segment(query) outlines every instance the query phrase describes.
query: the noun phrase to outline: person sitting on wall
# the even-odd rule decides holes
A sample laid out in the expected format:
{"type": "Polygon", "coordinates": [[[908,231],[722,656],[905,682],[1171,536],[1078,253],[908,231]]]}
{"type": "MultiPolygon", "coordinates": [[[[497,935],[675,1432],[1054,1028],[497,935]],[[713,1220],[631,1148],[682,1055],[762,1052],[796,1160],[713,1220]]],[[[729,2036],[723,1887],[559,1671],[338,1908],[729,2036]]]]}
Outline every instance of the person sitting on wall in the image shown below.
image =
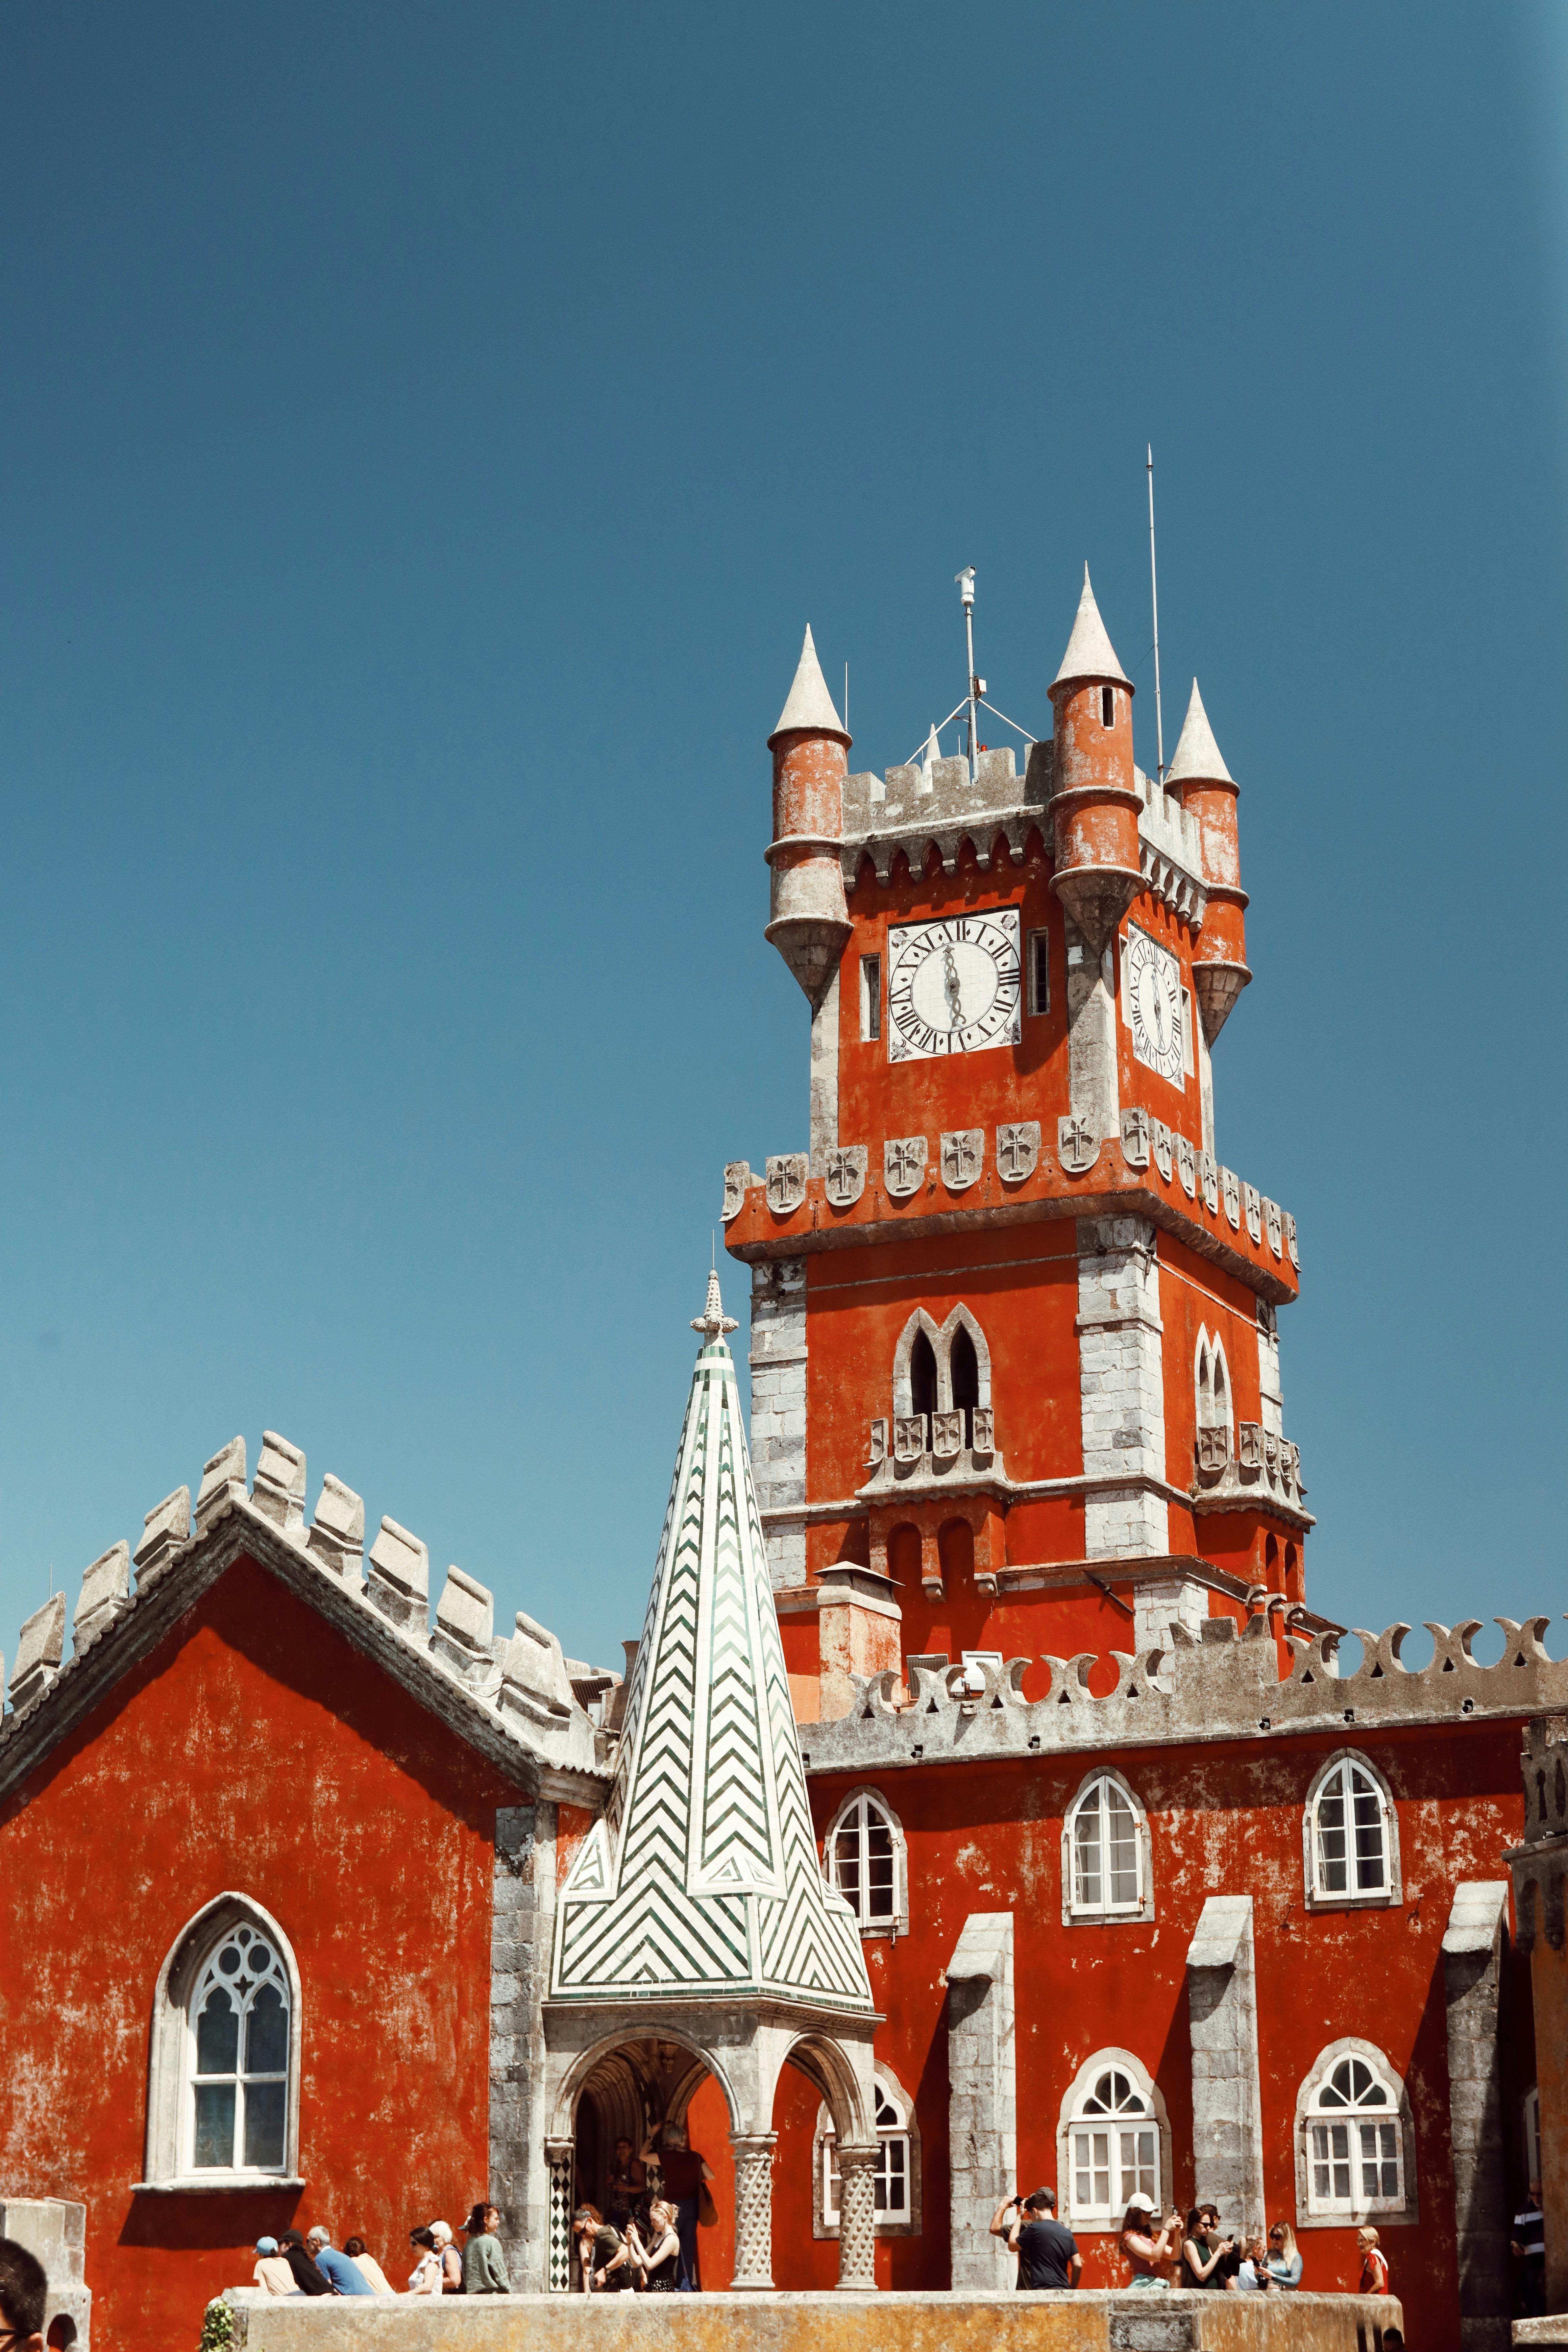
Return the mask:
{"type": "Polygon", "coordinates": [[[292,2272],[287,2261],[279,2252],[278,2240],[270,2235],[264,2235],[256,2242],[257,2261],[253,2270],[253,2281],[259,2289],[273,2295],[297,2295],[301,2292],[295,2284],[292,2272]]]}
{"type": "Polygon", "coordinates": [[[332,2246],[330,2232],[319,2223],[310,2231],[307,2242],[309,2250],[318,2266],[340,2295],[372,2295],[374,2290],[353,2260],[344,2252],[340,2252],[332,2246]]]}
{"type": "Polygon", "coordinates": [[[302,2234],[295,2228],[284,2231],[279,2242],[279,2250],[292,2274],[296,2287],[306,2295],[331,2294],[336,2290],[306,2249],[302,2234]]]}
{"type": "Polygon", "coordinates": [[[1268,2233],[1267,2264],[1272,2283],[1277,2289],[1294,2290],[1300,2288],[1303,2269],[1303,2262],[1290,2224],[1281,2221],[1272,2225],[1268,2233]]]}
{"type": "Polygon", "coordinates": [[[1121,2249],[1131,2272],[1130,2289],[1146,2291],[1167,2290],[1170,2283],[1164,2273],[1174,2255],[1181,2233],[1181,2217],[1173,2210],[1156,2230],[1157,2211],[1151,2200],[1140,2194],[1128,2200],[1121,2231],[1121,2249]]]}
{"type": "Polygon", "coordinates": [[[700,2290],[697,2232],[704,2187],[715,2178],[700,2152],[690,2149],[685,2125],[665,2123],[660,2137],[662,2145],[657,2148],[652,2134],[641,2152],[641,2162],[658,2161],[661,2174],[664,2198],[674,2206],[681,2252],[681,2282],[690,2291],[700,2290]]]}
{"type": "Polygon", "coordinates": [[[1385,2295],[1390,2293],[1388,2263],[1380,2252],[1379,2234],[1375,2228],[1363,2227],[1357,2233],[1358,2246],[1362,2255],[1362,2267],[1358,2291],[1363,2294],[1385,2295]]]}
{"type": "Polygon", "coordinates": [[[641,2284],[647,2293],[669,2293],[677,2290],[681,2255],[681,2247],[673,2207],[666,2200],[655,2199],[650,2205],[648,2231],[646,2242],[634,2221],[628,2235],[631,2253],[641,2273],[641,2284]]]}
{"type": "Polygon", "coordinates": [[[440,2294],[443,2290],[443,2270],[433,2232],[426,2227],[419,2226],[409,2232],[410,2242],[415,2252],[415,2267],[410,2275],[407,2292],[410,2295],[440,2294]]]}
{"type": "Polygon", "coordinates": [[[1020,2291],[1061,2291],[1078,2287],[1083,2263],[1072,2234],[1056,2218],[1056,2191],[1045,2186],[1025,2199],[1016,2189],[998,2205],[990,2226],[991,2235],[1005,2238],[1009,2251],[1019,2257],[1016,2285],[1020,2291]],[[1004,2219],[1010,2211],[1015,2217],[1010,2223],[1004,2219]]]}
{"type": "Polygon", "coordinates": [[[35,2255],[17,2242],[0,2237],[0,2316],[7,2341],[7,2352],[45,2352],[44,2326],[47,2291],[47,2274],[35,2255]]]}
{"type": "Polygon", "coordinates": [[[374,2295],[384,2296],[391,2295],[395,2293],[375,2259],[368,2252],[363,2238],[355,2235],[345,2240],[344,2252],[356,2263],[374,2295]]]}
{"type": "Polygon", "coordinates": [[[464,2227],[467,2242],[462,2257],[464,2290],[468,2294],[510,2294],[510,2276],[499,2237],[500,2211],[492,2204],[476,2202],[464,2227]]]}
{"type": "Polygon", "coordinates": [[[1185,2233],[1182,2243],[1178,2284],[1185,2290],[1220,2289],[1225,2283],[1223,2263],[1232,2250],[1232,2242],[1219,2233],[1217,2210],[1207,2204],[1188,2210],[1185,2233]]]}

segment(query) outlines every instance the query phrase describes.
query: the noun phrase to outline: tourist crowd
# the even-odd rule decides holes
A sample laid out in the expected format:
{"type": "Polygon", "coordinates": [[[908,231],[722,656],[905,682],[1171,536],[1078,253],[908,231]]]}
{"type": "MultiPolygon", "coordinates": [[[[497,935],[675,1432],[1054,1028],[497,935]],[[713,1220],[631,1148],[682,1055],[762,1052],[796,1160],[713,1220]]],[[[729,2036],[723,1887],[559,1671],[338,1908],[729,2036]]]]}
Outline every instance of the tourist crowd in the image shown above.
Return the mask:
{"type": "Polygon", "coordinates": [[[348,2237],[340,2252],[327,2228],[317,2224],[307,2235],[289,2229],[279,2238],[265,2235],[257,2242],[254,2284],[275,2295],[372,2295],[510,2293],[510,2279],[498,2232],[500,2216],[493,2205],[475,2203],[464,2229],[465,2245],[459,2253],[449,2224],[439,2219],[409,2232],[413,2265],[405,2289],[394,2286],[358,2234],[348,2237]]]}
{"type": "MultiPolygon", "coordinates": [[[[1171,2288],[1247,2293],[1288,2292],[1300,2287],[1304,2265],[1291,2226],[1282,2221],[1250,2237],[1224,2228],[1217,2207],[1205,2203],[1187,2212],[1184,2228],[1179,2212],[1173,2209],[1162,2222],[1152,2201],[1140,2195],[1129,2200],[1119,2234],[1130,2290],[1167,2291],[1171,2288]]],[[[1056,2192],[1044,2187],[1026,2196],[1016,2190],[999,2203],[989,2228],[1018,2258],[1016,2287],[1035,2291],[1077,2288],[1083,2264],[1073,2234],[1056,2220],[1056,2192]]],[[[1363,2294],[1389,2294],[1389,2271],[1375,2228],[1359,2230],[1360,2275],[1336,2284],[1363,2294]]],[[[1394,2352],[1404,2352],[1399,2330],[1384,2331],[1385,2344],[1394,2339],[1394,2352]]]]}

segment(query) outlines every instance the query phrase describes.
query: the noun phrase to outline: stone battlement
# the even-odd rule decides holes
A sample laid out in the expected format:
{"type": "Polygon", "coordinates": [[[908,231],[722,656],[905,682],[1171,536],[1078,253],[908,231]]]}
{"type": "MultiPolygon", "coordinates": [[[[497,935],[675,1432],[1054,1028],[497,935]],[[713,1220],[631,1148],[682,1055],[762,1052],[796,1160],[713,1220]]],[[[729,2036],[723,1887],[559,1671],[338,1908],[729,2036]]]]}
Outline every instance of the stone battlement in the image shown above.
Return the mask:
{"type": "Polygon", "coordinates": [[[882,1771],[942,1761],[986,1761],[1052,1752],[1237,1739],[1268,1740],[1282,1734],[1352,1728],[1358,1738],[1378,1729],[1528,1717],[1568,1705],[1568,1659],[1552,1660],[1542,1643],[1550,1618],[1495,1619],[1506,1636],[1503,1655],[1491,1666],[1475,1660],[1471,1645],[1481,1621],[1465,1621],[1452,1629],[1433,1623],[1435,1655],[1424,1669],[1406,1669],[1399,1654],[1411,1627],[1395,1623],[1380,1635],[1353,1628],[1364,1654],[1353,1674],[1339,1671],[1337,1631],[1302,1638],[1277,1598],[1255,1611],[1239,1634],[1231,1618],[1208,1619],[1196,1638],[1178,1622],[1172,1626],[1172,1645],[1137,1655],[1113,1651],[1117,1686],[1100,1697],[1089,1689],[1098,1654],[1043,1658],[1050,1677],[1046,1696],[1028,1700],[1020,1685],[1037,1661],[1022,1657],[975,1668],[985,1687],[972,1691],[964,1666],[906,1660],[907,1685],[896,1669],[852,1679],[853,1703],[842,1717],[801,1727],[810,1771],[882,1771]],[[1290,1652],[1289,1670],[1280,1673],[1279,1640],[1290,1652]]]}
{"type": "MultiPolygon", "coordinates": [[[[305,1524],[306,1456],[290,1440],[267,1431],[248,1492],[246,1440],[237,1435],[205,1463],[193,1513],[190,1487],[182,1485],[148,1511],[137,1549],[119,1540],[86,1569],[72,1619],[72,1656],[65,1659],[68,1595],[60,1591],[22,1626],[9,1681],[10,1709],[0,1723],[0,1784],[59,1735],[45,1719],[57,1715],[62,1729],[104,1682],[105,1649],[144,1644],[168,1614],[167,1597],[186,1585],[200,1590],[243,1551],[277,1569],[384,1664],[413,1671],[418,1694],[464,1728],[478,1709],[500,1736],[500,1753],[578,1774],[598,1772],[597,1736],[555,1635],[520,1611],[510,1635],[495,1633],[493,1594],[457,1565],[448,1567],[431,1622],[428,1555],[425,1542],[386,1516],[366,1553],[364,1501],[334,1475],[325,1476],[311,1524],[305,1524]]],[[[595,1693],[619,1677],[592,1676],[595,1693]]]]}
{"type": "Polygon", "coordinates": [[[590,2343],[596,2352],[922,2352],[940,2341],[944,2352],[1381,2352],[1384,2329],[1404,2324],[1397,2299],[1345,2294],[1221,2295],[1182,2293],[1147,2296],[1085,2290],[1075,2293],[968,2293],[615,2294],[411,2298],[277,2298],[233,2288],[234,2352],[435,2352],[482,2344],[488,2352],[573,2352],[590,2343]]]}

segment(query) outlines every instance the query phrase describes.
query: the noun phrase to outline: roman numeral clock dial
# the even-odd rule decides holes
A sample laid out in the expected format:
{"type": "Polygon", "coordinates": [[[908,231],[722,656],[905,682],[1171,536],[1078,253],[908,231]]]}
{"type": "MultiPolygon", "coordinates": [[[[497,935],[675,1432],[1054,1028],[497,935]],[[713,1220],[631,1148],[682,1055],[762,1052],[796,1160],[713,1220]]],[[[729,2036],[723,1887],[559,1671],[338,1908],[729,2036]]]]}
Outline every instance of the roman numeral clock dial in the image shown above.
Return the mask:
{"type": "Polygon", "coordinates": [[[1145,932],[1130,926],[1124,950],[1128,1011],[1135,1057],[1178,1087],[1184,1086],[1184,1042],[1180,969],[1175,958],[1145,932]]]}
{"type": "Polygon", "coordinates": [[[889,935],[889,1060],[926,1058],[1019,1043],[1021,1035],[1021,971],[1019,911],[1016,908],[890,928],[889,935]]]}

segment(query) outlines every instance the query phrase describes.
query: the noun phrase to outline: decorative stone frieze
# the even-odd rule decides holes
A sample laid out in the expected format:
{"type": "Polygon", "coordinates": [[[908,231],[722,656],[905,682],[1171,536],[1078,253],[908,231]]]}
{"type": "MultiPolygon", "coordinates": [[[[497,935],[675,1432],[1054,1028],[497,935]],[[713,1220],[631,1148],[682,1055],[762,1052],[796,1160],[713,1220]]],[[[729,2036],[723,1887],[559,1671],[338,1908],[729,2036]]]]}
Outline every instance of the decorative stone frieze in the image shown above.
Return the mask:
{"type": "Polygon", "coordinates": [[[726,1163],[723,1175],[723,1198],[721,1219],[728,1225],[742,1207],[752,1180],[752,1172],[748,1160],[726,1163]]]}
{"type": "Polygon", "coordinates": [[[1257,1422],[1244,1421],[1237,1424],[1237,1454],[1231,1456],[1228,1428],[1199,1431],[1196,1444],[1197,1473],[1192,1491],[1194,1510],[1207,1512],[1247,1507],[1270,1509],[1304,1529],[1316,1523],[1304,1507],[1305,1487],[1300,1477],[1299,1447],[1257,1422]]]}
{"type": "Polygon", "coordinates": [[[1086,1174],[1093,1168],[1100,1156],[1100,1140],[1089,1119],[1081,1114],[1074,1113],[1058,1118],[1058,1155],[1064,1171],[1072,1177],[1086,1174]]]}
{"type": "Polygon", "coordinates": [[[927,1444],[927,1417],[922,1414],[894,1417],[894,1461],[900,1465],[916,1464],[924,1456],[927,1444]]]}
{"type": "Polygon", "coordinates": [[[958,1192],[967,1190],[980,1178],[984,1163],[984,1130],[980,1129],[942,1132],[940,1141],[940,1160],[942,1181],[948,1192],[958,1192]]]}
{"type": "Polygon", "coordinates": [[[208,1460],[205,1465],[195,1507],[196,1533],[201,1536],[226,1506],[247,1499],[247,1449],[244,1435],[237,1435],[208,1460]]]}
{"type": "Polygon", "coordinates": [[[251,1498],[256,1507],[288,1535],[303,1530],[306,1482],[306,1458],[302,1450],[274,1432],[264,1431],[261,1454],[255,1475],[251,1498]]]}
{"type": "Polygon", "coordinates": [[[1230,1428],[1226,1425],[1200,1427],[1196,1436],[1196,1454],[1200,1473],[1216,1476],[1222,1473],[1230,1454],[1230,1428]]]}
{"type": "Polygon", "coordinates": [[[895,1199],[907,1199],[919,1191],[925,1178],[928,1162],[928,1142],[924,1135],[887,1139],[884,1143],[884,1181],[888,1193],[895,1199]]]}
{"type": "Polygon", "coordinates": [[[1278,1203],[1266,1198],[1263,1202],[1269,1249],[1276,1259],[1280,1258],[1282,1247],[1283,1223],[1282,1213],[1278,1203]]]}
{"type": "Polygon", "coordinates": [[[1251,1184],[1244,1184],[1243,1190],[1245,1213],[1247,1230],[1254,1243],[1260,1243],[1262,1231],[1260,1193],[1251,1184]]]}
{"type": "Polygon", "coordinates": [[[980,1406],[972,1409],[972,1450],[977,1463],[990,1463],[994,1453],[994,1414],[992,1407],[980,1406]]]}
{"type": "Polygon", "coordinates": [[[1218,1210],[1218,1173],[1216,1165],[1211,1153],[1205,1150],[1198,1154],[1198,1169],[1205,1204],[1210,1214],[1216,1214],[1218,1210]]]}
{"type": "Polygon", "coordinates": [[[363,1500],[331,1473],[326,1475],[307,1539],[307,1550],[322,1564],[357,1588],[362,1581],[365,1511],[363,1500]]]}
{"type": "Polygon", "coordinates": [[[131,1562],[128,1544],[121,1539],[99,1557],[85,1571],[81,1591],[73,1617],[73,1652],[80,1652],[89,1642],[106,1630],[131,1604],[131,1562]]]}
{"type": "Polygon", "coordinates": [[[1241,1219],[1241,1197],[1240,1180],[1235,1172],[1227,1168],[1222,1168],[1220,1173],[1226,1215],[1233,1230],[1239,1230],[1241,1219]]]}
{"type": "Polygon", "coordinates": [[[189,1540],[191,1533],[190,1489],[183,1485],[145,1515],[143,1537],[132,1558],[138,1572],[139,1583],[155,1573],[174,1553],[189,1540]]]}
{"type": "Polygon", "coordinates": [[[963,1413],[961,1410],[935,1412],[931,1416],[931,1451],[933,1461],[951,1461],[955,1459],[962,1449],[963,1438],[963,1413]]]}
{"type": "Polygon", "coordinates": [[[9,1685],[12,1707],[19,1713],[43,1696],[57,1679],[63,1654],[67,1610],[66,1595],[63,1591],[55,1594],[22,1624],[9,1685]]]}
{"type": "Polygon", "coordinates": [[[1283,1218],[1284,1234],[1289,1255],[1293,1266],[1300,1270],[1300,1259],[1296,1219],[1289,1213],[1285,1213],[1283,1218]]]}
{"type": "Polygon", "coordinates": [[[872,1418],[869,1426],[869,1444],[867,1460],[868,1467],[874,1471],[887,1459],[888,1450],[889,1426],[887,1417],[872,1418]]]}
{"type": "Polygon", "coordinates": [[[1121,1139],[1123,1157],[1130,1169],[1141,1171],[1150,1164],[1152,1134],[1150,1116],[1142,1107],[1124,1108],[1121,1114],[1121,1139]]]}
{"type": "Polygon", "coordinates": [[[1172,1180],[1173,1166],[1173,1139],[1171,1129],[1163,1121],[1154,1118],[1152,1122],[1152,1152],[1155,1165],[1163,1180],[1168,1184],[1172,1180]]]}
{"type": "Polygon", "coordinates": [[[437,1605],[435,1629],[431,1637],[431,1652],[472,1686],[487,1692],[500,1690],[502,1672],[493,1654],[493,1597],[489,1590],[456,1565],[450,1566],[437,1605]]]}
{"type": "Polygon", "coordinates": [[[515,1632],[503,1652],[498,1703],[501,1712],[543,1725],[571,1716],[574,1695],[558,1636],[523,1612],[516,1612],[515,1632]]]}
{"type": "Polygon", "coordinates": [[[806,1154],[795,1153],[769,1157],[766,1161],[765,1191],[768,1206],[775,1215],[788,1215],[799,1209],[805,1201],[809,1171],[809,1160],[806,1154]]]}
{"type": "Polygon", "coordinates": [[[1175,1138],[1177,1164],[1182,1187],[1190,1200],[1195,1198],[1197,1184],[1196,1150],[1188,1138],[1179,1135],[1175,1138]]]}
{"type": "Polygon", "coordinates": [[[863,1195],[868,1173],[868,1152],[866,1145],[836,1147],[827,1153],[824,1170],[824,1191],[828,1202],[835,1208],[843,1209],[852,1206],[863,1195]]]}
{"type": "Polygon", "coordinates": [[[428,1625],[428,1557],[426,1544],[389,1517],[384,1517],[375,1540],[368,1557],[365,1598],[370,1606],[401,1631],[426,1633],[428,1625]]]}
{"type": "Polygon", "coordinates": [[[996,1130],[996,1157],[998,1171],[1005,1184],[1021,1183],[1034,1174],[1038,1161],[1040,1140],[1039,1121],[1003,1123],[996,1130]]]}

